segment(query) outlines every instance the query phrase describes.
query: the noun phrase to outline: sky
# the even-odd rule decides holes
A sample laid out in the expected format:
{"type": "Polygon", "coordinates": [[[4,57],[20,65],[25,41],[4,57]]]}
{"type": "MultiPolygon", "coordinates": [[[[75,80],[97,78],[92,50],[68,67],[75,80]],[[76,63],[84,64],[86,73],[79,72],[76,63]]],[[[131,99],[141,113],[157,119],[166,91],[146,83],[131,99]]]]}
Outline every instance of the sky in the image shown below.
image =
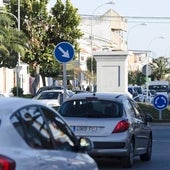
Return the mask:
{"type": "MultiPolygon", "coordinates": [[[[95,11],[95,15],[100,15],[104,14],[107,10],[112,9],[117,12],[121,16],[128,17],[132,18],[137,17],[137,19],[128,19],[128,31],[127,33],[128,37],[127,42],[128,40],[128,49],[135,50],[142,50],[151,51],[152,56],[155,57],[163,56],[170,57],[170,0],[114,0],[115,4],[113,5],[106,5],[105,3],[112,1],[110,0],[70,0],[74,7],[78,8],[78,13],[82,15],[91,15],[95,11]],[[143,22],[146,25],[142,25],[143,22]],[[100,9],[98,7],[101,5],[100,9]]],[[[55,5],[56,0],[50,0],[51,6],[55,5]]]]}

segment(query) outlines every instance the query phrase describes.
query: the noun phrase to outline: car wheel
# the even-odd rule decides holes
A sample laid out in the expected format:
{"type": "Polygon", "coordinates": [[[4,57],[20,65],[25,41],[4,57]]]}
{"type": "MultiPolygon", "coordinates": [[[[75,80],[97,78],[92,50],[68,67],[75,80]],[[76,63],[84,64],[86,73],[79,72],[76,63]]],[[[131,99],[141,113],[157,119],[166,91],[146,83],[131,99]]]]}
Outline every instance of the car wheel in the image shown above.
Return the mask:
{"type": "Polygon", "coordinates": [[[148,143],[147,150],[148,151],[144,154],[140,155],[140,160],[145,161],[149,161],[151,159],[152,149],[152,140],[150,136],[148,143]]]}
{"type": "Polygon", "coordinates": [[[131,168],[133,166],[134,152],[134,146],[133,142],[131,142],[129,148],[129,155],[125,157],[123,157],[121,161],[122,161],[122,166],[125,168],[131,168]]]}

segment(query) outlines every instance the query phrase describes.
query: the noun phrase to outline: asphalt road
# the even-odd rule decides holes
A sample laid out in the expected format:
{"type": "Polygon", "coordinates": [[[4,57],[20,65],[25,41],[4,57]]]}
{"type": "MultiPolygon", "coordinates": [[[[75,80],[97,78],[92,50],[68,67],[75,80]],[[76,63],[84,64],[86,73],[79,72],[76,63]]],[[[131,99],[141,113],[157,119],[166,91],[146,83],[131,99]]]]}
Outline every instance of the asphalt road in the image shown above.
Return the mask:
{"type": "MultiPolygon", "coordinates": [[[[151,161],[148,162],[144,162],[140,161],[139,157],[136,157],[134,160],[134,164],[132,168],[130,169],[135,170],[169,170],[170,168],[170,124],[162,124],[164,125],[156,124],[151,125],[151,126],[153,130],[153,148],[152,157],[151,161]]],[[[108,158],[110,159],[103,158],[99,158],[101,159],[96,159],[98,166],[99,166],[99,170],[122,170],[125,169],[121,167],[120,162],[119,160],[108,158]]]]}

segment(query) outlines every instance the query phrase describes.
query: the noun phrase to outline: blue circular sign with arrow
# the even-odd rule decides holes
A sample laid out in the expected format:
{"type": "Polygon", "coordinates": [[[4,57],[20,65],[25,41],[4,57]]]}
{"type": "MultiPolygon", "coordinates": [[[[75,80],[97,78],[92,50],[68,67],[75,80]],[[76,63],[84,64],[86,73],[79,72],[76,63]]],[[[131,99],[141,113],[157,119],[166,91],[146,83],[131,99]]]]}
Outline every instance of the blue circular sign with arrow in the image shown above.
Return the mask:
{"type": "Polygon", "coordinates": [[[54,55],[56,60],[57,60],[61,63],[66,63],[72,60],[74,56],[74,49],[72,45],[73,44],[71,44],[68,42],[62,42],[58,44],[57,44],[54,50],[54,55]]]}
{"type": "Polygon", "coordinates": [[[164,95],[156,95],[153,100],[153,104],[156,109],[159,110],[164,110],[168,105],[168,100],[166,96],[164,95]]]}

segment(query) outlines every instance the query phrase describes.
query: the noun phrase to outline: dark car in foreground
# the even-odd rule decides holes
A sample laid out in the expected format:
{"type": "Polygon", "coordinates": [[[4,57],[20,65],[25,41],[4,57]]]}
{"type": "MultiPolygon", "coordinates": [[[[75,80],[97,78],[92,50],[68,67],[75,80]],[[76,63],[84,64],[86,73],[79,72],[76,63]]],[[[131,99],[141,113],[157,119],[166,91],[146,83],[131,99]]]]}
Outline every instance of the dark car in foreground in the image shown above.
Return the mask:
{"type": "Polygon", "coordinates": [[[88,152],[91,156],[96,157],[115,157],[120,159],[122,163],[123,167],[127,168],[132,167],[133,163],[133,158],[138,155],[142,161],[148,161],[151,159],[152,147],[152,130],[148,123],[149,121],[153,121],[151,115],[143,113],[138,104],[131,98],[127,94],[105,93],[83,93],[74,95],[65,101],[59,108],[59,112],[65,119],[70,126],[74,133],[79,137],[85,136],[90,138],[93,142],[94,148],[88,152]]]}
{"type": "Polygon", "coordinates": [[[1,96],[0,101],[0,169],[3,170],[88,170],[97,170],[98,168],[95,162],[86,152],[92,148],[92,144],[88,138],[77,138],[69,127],[65,122],[61,116],[53,109],[35,100],[31,99],[27,99],[11,97],[2,98],[1,96]]]}

